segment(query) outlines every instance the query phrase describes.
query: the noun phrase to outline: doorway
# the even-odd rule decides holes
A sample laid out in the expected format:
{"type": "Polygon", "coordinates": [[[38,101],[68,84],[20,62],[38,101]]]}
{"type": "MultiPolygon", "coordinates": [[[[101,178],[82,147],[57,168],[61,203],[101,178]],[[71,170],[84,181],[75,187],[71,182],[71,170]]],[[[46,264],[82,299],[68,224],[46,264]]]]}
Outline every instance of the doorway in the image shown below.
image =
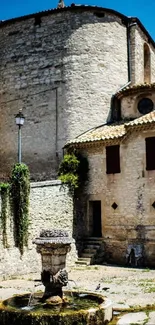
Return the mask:
{"type": "Polygon", "coordinates": [[[89,207],[90,225],[90,235],[94,237],[102,237],[101,226],[101,202],[100,200],[97,200],[93,201],[89,201],[89,207]]]}

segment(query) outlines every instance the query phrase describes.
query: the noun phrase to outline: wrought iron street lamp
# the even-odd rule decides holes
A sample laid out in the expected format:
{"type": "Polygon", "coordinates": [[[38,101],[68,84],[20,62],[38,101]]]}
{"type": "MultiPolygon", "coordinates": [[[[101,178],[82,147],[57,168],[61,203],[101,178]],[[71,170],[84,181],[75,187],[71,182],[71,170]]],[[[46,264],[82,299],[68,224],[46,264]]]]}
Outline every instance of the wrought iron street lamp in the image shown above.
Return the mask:
{"type": "Polygon", "coordinates": [[[21,110],[20,109],[18,113],[15,117],[16,124],[18,127],[18,163],[21,163],[21,128],[24,124],[25,118],[21,110]]]}

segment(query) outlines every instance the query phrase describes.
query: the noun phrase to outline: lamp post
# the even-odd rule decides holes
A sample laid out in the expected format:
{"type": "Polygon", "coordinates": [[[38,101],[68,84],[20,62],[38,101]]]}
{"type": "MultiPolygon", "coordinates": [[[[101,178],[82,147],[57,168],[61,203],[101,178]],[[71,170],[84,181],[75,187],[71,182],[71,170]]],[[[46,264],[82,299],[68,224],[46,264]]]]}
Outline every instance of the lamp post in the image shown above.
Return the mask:
{"type": "Polygon", "coordinates": [[[21,163],[21,128],[24,124],[25,117],[24,116],[21,110],[20,109],[18,113],[15,117],[16,124],[18,127],[18,163],[21,163]]]}

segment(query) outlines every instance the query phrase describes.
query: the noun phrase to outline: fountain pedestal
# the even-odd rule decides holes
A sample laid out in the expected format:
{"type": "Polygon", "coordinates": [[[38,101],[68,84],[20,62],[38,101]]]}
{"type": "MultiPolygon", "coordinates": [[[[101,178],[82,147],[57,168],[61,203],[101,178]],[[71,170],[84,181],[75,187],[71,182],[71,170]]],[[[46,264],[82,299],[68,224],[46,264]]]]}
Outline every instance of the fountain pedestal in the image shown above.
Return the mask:
{"type": "MultiPolygon", "coordinates": [[[[45,291],[42,300],[44,301],[49,298],[57,296],[62,298],[62,287],[67,285],[68,281],[68,275],[65,269],[66,263],[66,257],[67,253],[71,250],[71,245],[72,239],[69,238],[66,231],[58,230],[44,230],[40,233],[40,237],[35,239],[33,243],[37,244],[36,245],[37,252],[41,254],[42,262],[42,269],[41,278],[42,282],[45,287],[45,291]]],[[[57,300],[60,301],[60,299],[57,300]]]]}
{"type": "Polygon", "coordinates": [[[65,269],[67,251],[69,253],[72,240],[68,236],[66,232],[59,230],[54,230],[50,231],[41,231],[40,237],[35,239],[34,242],[37,246],[37,252],[41,254],[42,262],[42,269],[41,278],[45,288],[44,294],[40,293],[34,294],[33,301],[33,306],[29,306],[30,296],[28,295],[24,295],[14,296],[0,303],[0,325],[28,325],[48,324],[53,325],[73,325],[77,324],[90,325],[106,325],[112,318],[112,304],[100,294],[87,292],[81,292],[78,290],[65,292],[65,297],[62,296],[62,287],[68,284],[68,275],[65,269]],[[43,304],[40,304],[40,300],[42,300],[43,304]]]}

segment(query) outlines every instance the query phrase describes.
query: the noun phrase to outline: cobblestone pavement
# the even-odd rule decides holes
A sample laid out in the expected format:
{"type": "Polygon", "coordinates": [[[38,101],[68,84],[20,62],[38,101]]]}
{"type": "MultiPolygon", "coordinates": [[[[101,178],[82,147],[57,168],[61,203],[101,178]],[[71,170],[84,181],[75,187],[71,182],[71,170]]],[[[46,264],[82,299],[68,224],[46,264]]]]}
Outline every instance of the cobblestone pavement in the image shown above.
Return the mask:
{"type": "MultiPolygon", "coordinates": [[[[75,287],[84,290],[89,290],[102,293],[112,301],[114,310],[119,312],[125,309],[126,313],[123,315],[117,315],[118,318],[115,324],[120,325],[132,324],[155,325],[155,308],[153,308],[155,305],[155,270],[129,268],[113,266],[104,266],[92,265],[94,266],[74,267],[68,270],[69,280],[69,287],[75,289],[75,287]],[[127,311],[132,308],[135,309],[137,308],[137,312],[133,313],[127,311]],[[140,310],[144,308],[146,310],[140,310]]],[[[18,278],[13,278],[0,281],[0,299],[5,299],[15,294],[30,292],[37,290],[43,289],[43,285],[35,286],[39,284],[33,280],[41,278],[39,273],[37,274],[32,274],[24,275],[18,278]]]]}
{"type": "Polygon", "coordinates": [[[155,312],[153,311],[151,312],[142,312],[132,313],[128,313],[120,317],[120,319],[115,323],[118,325],[134,325],[138,324],[143,325],[154,325],[155,323],[155,312]]]}

